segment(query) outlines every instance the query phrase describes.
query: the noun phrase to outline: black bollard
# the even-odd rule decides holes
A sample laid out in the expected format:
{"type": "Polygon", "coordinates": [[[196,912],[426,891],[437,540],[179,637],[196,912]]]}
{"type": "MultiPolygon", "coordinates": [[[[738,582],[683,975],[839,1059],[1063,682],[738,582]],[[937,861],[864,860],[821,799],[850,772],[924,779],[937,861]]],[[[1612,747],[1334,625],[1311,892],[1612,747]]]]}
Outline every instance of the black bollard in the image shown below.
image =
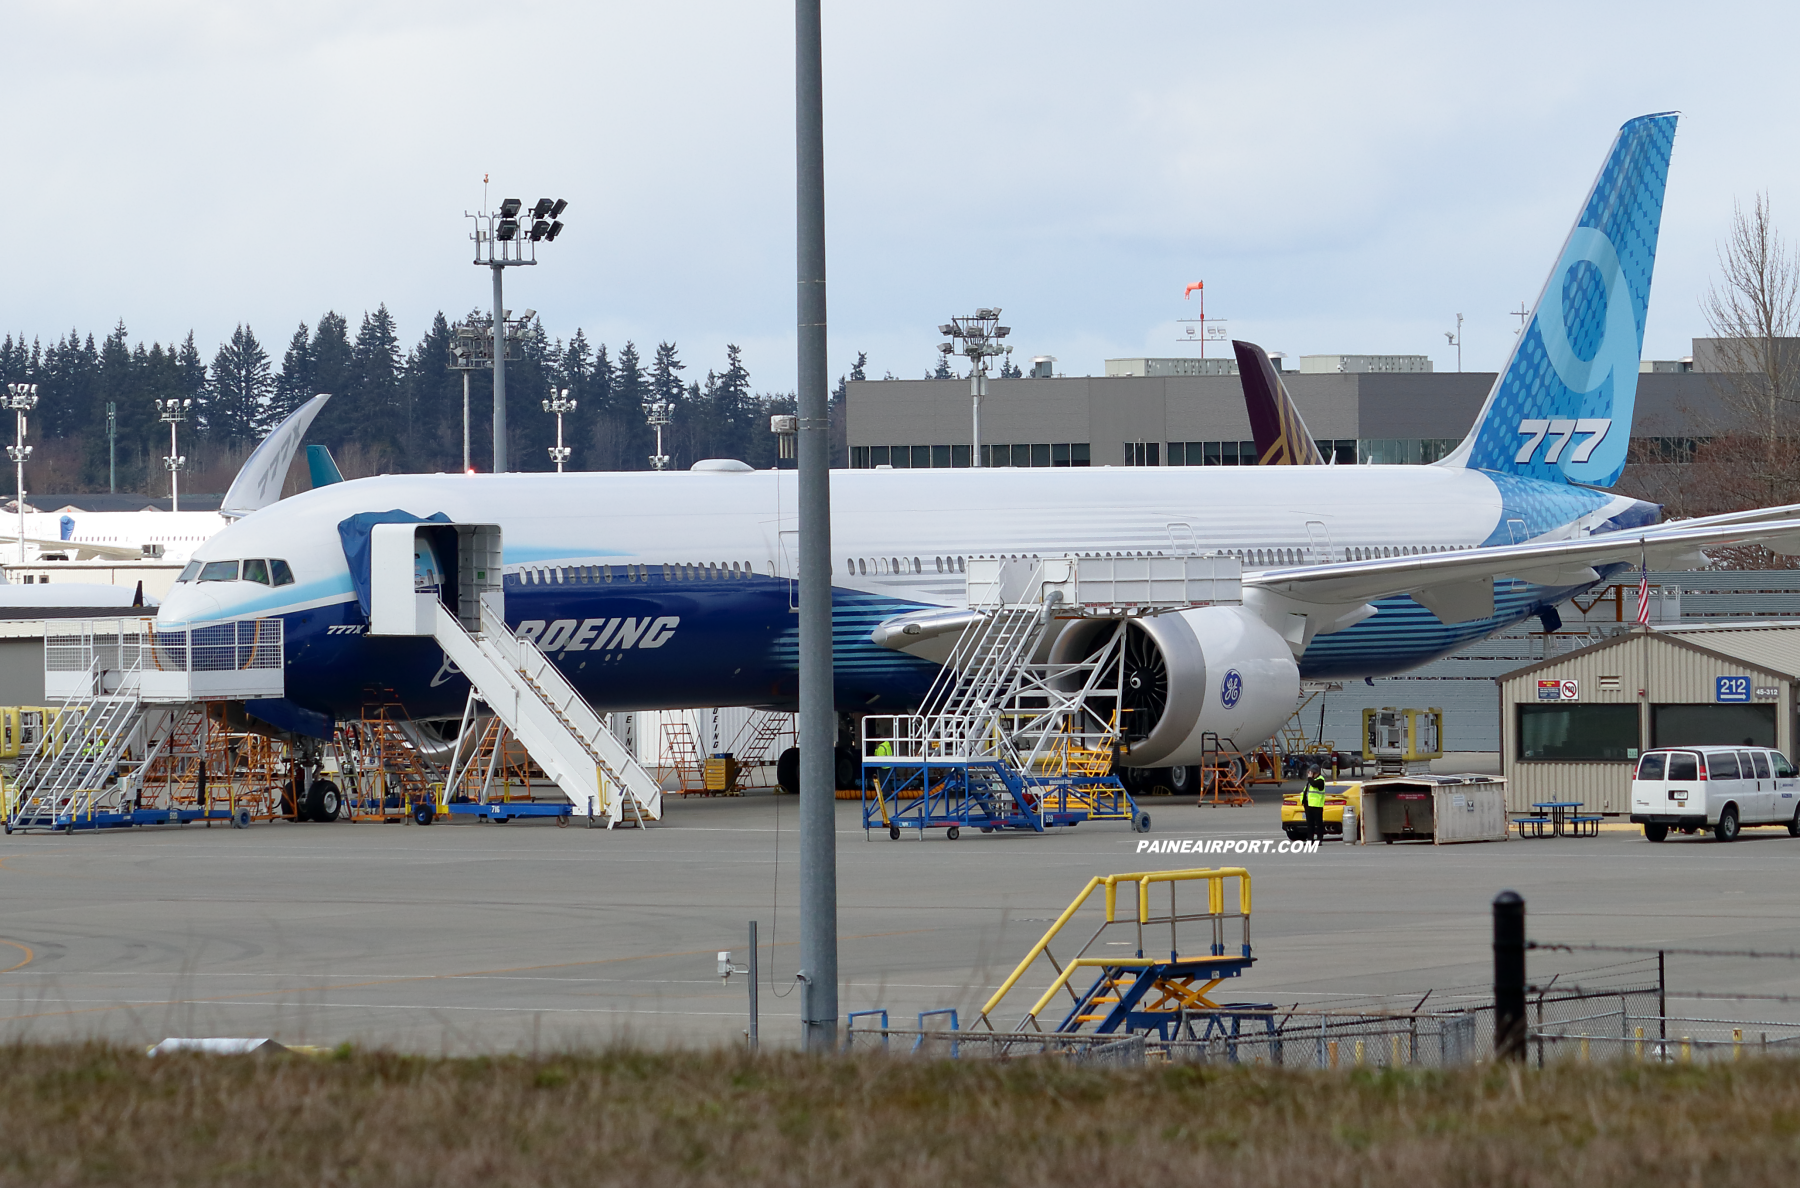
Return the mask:
{"type": "Polygon", "coordinates": [[[1496,1060],[1524,1060],[1527,1037],[1526,1002],[1525,902],[1518,893],[1508,890],[1497,895],[1493,902],[1494,1000],[1494,1051],[1496,1060]]]}

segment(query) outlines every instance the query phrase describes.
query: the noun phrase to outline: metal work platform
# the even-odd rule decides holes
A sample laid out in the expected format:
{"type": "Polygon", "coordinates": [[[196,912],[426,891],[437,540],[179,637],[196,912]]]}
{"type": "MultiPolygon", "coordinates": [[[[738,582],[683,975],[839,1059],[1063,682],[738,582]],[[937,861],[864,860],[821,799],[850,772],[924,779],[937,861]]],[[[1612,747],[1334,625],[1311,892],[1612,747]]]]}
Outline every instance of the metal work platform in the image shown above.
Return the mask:
{"type": "Polygon", "coordinates": [[[1133,873],[1094,877],[981,1009],[975,1024],[996,1032],[992,1017],[1006,998],[1043,961],[1053,978],[1011,1030],[1071,1034],[1153,1033],[1165,1041],[1191,1036],[1192,1023],[1212,1012],[1260,1009],[1231,1007],[1208,997],[1219,984],[1243,974],[1253,963],[1250,940],[1251,878],[1247,869],[1231,867],[1133,873]],[[1050,948],[1098,891],[1103,892],[1104,918],[1072,956],[1057,957],[1050,948]],[[1114,929],[1127,930],[1135,942],[1131,957],[1090,953],[1118,934],[1114,929]],[[1205,908],[1181,911],[1177,889],[1198,885],[1206,890],[1205,908]],[[1070,1004],[1048,1030],[1043,1023],[1061,996],[1070,1004]],[[1162,899],[1161,885],[1167,888],[1167,914],[1153,914],[1151,898],[1162,899]],[[1229,922],[1237,921],[1235,944],[1228,942],[1229,922]]]}
{"type": "Polygon", "coordinates": [[[62,623],[45,636],[45,692],[61,700],[29,755],[22,756],[13,779],[4,788],[5,830],[65,831],[218,820],[243,826],[263,805],[237,802],[229,772],[225,800],[207,800],[204,758],[193,770],[198,796],[176,796],[168,777],[177,750],[206,728],[208,703],[252,696],[283,695],[283,632],[280,620],[255,620],[190,629],[162,630],[145,618],[62,623]]]}
{"type": "Polygon", "coordinates": [[[902,617],[877,629],[875,639],[890,646],[920,635],[957,632],[950,654],[916,714],[865,717],[862,738],[865,832],[882,827],[896,840],[907,830],[943,829],[954,840],[965,827],[1041,831],[1090,821],[1119,820],[1144,833],[1151,823],[1113,772],[1127,710],[1129,622],[1136,618],[1241,600],[1241,567],[1235,558],[1211,555],[1163,557],[1067,557],[971,560],[967,564],[968,609],[902,617]],[[1041,660],[1056,632],[1078,619],[1097,621],[1096,632],[1079,660],[1041,660]]]}

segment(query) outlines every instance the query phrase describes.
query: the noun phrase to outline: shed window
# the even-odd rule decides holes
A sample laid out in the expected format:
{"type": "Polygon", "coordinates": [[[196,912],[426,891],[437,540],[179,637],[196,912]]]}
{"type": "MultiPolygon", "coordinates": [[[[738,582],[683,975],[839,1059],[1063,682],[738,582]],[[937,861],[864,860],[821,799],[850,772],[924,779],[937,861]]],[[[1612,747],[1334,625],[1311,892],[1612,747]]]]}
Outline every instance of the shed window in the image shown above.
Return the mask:
{"type": "Polygon", "coordinates": [[[1652,746],[1749,746],[1774,748],[1776,741],[1776,707],[1772,704],[1727,704],[1704,703],[1652,705],[1651,710],[1652,746]]]}
{"type": "Polygon", "coordinates": [[[1576,761],[1635,761],[1640,749],[1639,712],[1636,705],[1546,705],[1524,704],[1518,706],[1518,759],[1525,760],[1576,761]]]}

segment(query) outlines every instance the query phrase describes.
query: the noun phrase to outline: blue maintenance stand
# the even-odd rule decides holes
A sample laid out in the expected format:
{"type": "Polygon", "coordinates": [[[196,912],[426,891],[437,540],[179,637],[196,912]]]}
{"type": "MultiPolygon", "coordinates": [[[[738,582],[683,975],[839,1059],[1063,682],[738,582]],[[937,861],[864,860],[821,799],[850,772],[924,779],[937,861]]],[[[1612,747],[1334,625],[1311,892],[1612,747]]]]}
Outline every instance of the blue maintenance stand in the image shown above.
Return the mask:
{"type": "Polygon", "coordinates": [[[567,827],[573,815],[574,807],[572,803],[504,802],[453,801],[443,806],[449,816],[466,816],[501,824],[514,819],[554,819],[559,827],[567,827]]]}
{"type": "Polygon", "coordinates": [[[6,835],[16,831],[45,830],[52,832],[70,832],[111,829],[126,829],[138,826],[184,825],[197,822],[227,824],[237,828],[247,827],[252,819],[249,809],[241,808],[233,812],[229,807],[187,808],[177,807],[110,811],[74,812],[65,811],[6,821],[4,827],[6,835]]]}
{"type": "Polygon", "coordinates": [[[896,841],[904,830],[945,829],[947,838],[954,841],[965,826],[989,833],[1007,829],[1042,833],[1051,828],[1071,827],[1087,821],[1116,820],[1128,822],[1135,832],[1148,832],[1150,821],[1114,775],[1024,775],[995,760],[897,758],[890,756],[865,756],[863,764],[863,820],[866,833],[881,827],[896,841]]]}

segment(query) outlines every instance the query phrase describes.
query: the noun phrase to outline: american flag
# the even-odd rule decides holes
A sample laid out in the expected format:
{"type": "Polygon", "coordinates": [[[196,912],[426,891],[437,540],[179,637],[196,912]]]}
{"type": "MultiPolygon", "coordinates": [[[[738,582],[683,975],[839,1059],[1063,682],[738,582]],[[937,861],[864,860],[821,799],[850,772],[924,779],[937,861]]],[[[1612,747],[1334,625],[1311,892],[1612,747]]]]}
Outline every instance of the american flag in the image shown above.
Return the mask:
{"type": "Polygon", "coordinates": [[[1638,596],[1638,607],[1636,619],[1637,625],[1647,626],[1649,621],[1648,575],[1646,571],[1642,571],[1638,596]]]}

